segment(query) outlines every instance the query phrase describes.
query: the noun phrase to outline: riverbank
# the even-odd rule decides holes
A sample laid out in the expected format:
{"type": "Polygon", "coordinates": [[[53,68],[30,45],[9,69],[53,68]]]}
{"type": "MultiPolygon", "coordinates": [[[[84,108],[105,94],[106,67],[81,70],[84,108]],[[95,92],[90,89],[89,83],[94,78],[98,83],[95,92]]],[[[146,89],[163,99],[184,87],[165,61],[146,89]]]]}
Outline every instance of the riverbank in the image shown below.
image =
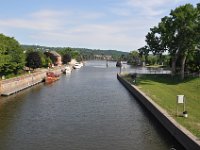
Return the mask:
{"type": "Polygon", "coordinates": [[[45,76],[46,78],[46,73],[49,71],[53,72],[57,74],[61,74],[62,73],[61,70],[64,69],[64,66],[60,66],[62,67],[56,67],[49,70],[50,69],[41,69],[29,74],[24,75],[8,79],[2,80],[0,82],[0,95],[4,96],[8,96],[12,94],[16,93],[20,91],[35,85],[44,81],[45,76]]]}
{"type": "MultiPolygon", "coordinates": [[[[173,116],[175,120],[181,124],[189,130],[196,136],[200,139],[200,111],[199,113],[200,107],[200,101],[199,103],[200,97],[199,93],[200,89],[200,78],[196,77],[198,78],[193,77],[187,78],[183,81],[181,80],[177,77],[173,77],[166,75],[143,75],[138,78],[138,82],[137,83],[139,88],[143,91],[149,96],[158,104],[163,108],[171,115],[173,116]],[[179,95],[183,95],[185,96],[186,104],[186,109],[188,116],[187,118],[181,117],[177,117],[176,106],[177,108],[176,101],[176,96],[179,95]]],[[[183,110],[183,104],[179,104],[178,107],[178,116],[182,116],[183,110]]]]}
{"type": "Polygon", "coordinates": [[[181,125],[172,117],[175,117],[171,115],[165,110],[156,103],[149,97],[144,93],[136,86],[133,85],[129,82],[119,75],[117,76],[119,80],[135,97],[152,113],[167,130],[183,145],[186,149],[191,150],[199,150],[200,148],[200,140],[190,132],[181,125]]]}

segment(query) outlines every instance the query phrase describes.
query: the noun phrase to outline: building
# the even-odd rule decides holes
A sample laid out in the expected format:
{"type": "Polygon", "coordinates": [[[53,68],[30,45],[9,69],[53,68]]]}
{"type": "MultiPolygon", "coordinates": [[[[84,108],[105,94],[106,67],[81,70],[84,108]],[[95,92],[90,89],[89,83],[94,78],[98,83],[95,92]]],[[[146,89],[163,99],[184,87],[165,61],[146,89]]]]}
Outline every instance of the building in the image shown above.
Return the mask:
{"type": "Polygon", "coordinates": [[[51,59],[54,66],[61,66],[62,64],[62,58],[60,54],[59,54],[55,51],[45,51],[47,52],[43,53],[51,59]]]}

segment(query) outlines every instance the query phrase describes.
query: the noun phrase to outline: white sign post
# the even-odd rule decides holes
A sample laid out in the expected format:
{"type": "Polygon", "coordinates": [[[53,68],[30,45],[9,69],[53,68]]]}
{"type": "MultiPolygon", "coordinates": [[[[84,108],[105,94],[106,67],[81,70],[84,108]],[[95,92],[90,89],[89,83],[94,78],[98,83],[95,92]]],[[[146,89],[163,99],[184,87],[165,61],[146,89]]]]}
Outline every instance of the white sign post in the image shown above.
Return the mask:
{"type": "Polygon", "coordinates": [[[177,113],[177,117],[178,115],[178,106],[179,104],[183,104],[183,112],[185,112],[185,106],[186,102],[185,97],[184,95],[177,95],[177,107],[176,105],[177,111],[176,109],[177,113]]]}

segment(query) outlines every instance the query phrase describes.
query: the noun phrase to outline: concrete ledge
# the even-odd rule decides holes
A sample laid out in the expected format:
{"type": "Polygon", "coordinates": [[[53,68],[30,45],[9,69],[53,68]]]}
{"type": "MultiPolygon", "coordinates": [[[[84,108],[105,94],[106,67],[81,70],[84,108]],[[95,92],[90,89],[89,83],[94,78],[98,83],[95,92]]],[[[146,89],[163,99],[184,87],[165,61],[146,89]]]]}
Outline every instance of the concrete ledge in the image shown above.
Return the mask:
{"type": "Polygon", "coordinates": [[[3,80],[0,81],[0,95],[4,96],[8,96],[12,94],[14,94],[28,88],[33,86],[44,81],[44,79],[46,76],[46,72],[50,71],[56,73],[56,74],[60,74],[62,73],[61,70],[65,67],[63,66],[61,67],[56,67],[52,69],[41,69],[40,71],[33,73],[9,79],[3,80]]]}
{"type": "Polygon", "coordinates": [[[121,75],[117,74],[117,77],[120,82],[128,89],[131,94],[135,97],[150,111],[165,128],[170,132],[172,136],[174,136],[177,140],[181,144],[188,150],[200,150],[200,140],[185,128],[178,123],[163,109],[158,105],[150,98],[144,93],[141,91],[135,86],[131,84],[127,81],[123,79],[121,75]]]}

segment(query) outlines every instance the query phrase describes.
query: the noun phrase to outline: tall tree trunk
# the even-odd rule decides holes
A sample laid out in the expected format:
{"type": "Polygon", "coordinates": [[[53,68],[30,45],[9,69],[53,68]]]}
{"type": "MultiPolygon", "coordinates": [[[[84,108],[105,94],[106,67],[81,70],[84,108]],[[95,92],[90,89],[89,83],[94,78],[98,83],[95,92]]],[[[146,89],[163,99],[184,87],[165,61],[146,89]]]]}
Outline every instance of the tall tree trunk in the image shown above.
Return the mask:
{"type": "Polygon", "coordinates": [[[176,73],[176,63],[178,58],[178,54],[176,53],[174,57],[172,57],[172,65],[171,74],[173,77],[176,73]]]}
{"type": "Polygon", "coordinates": [[[159,65],[162,65],[162,54],[163,53],[159,54],[159,65]]]}
{"type": "Polygon", "coordinates": [[[176,73],[176,64],[179,54],[179,50],[178,48],[176,52],[172,58],[172,65],[171,74],[173,77],[176,73]]]}
{"type": "Polygon", "coordinates": [[[171,71],[171,75],[174,76],[176,72],[176,58],[174,56],[172,59],[172,66],[171,71]]]}
{"type": "Polygon", "coordinates": [[[148,59],[148,55],[145,55],[145,66],[147,63],[148,59]]]}
{"type": "Polygon", "coordinates": [[[186,55],[184,55],[181,60],[181,80],[185,79],[184,78],[185,71],[185,67],[186,55]]]}

